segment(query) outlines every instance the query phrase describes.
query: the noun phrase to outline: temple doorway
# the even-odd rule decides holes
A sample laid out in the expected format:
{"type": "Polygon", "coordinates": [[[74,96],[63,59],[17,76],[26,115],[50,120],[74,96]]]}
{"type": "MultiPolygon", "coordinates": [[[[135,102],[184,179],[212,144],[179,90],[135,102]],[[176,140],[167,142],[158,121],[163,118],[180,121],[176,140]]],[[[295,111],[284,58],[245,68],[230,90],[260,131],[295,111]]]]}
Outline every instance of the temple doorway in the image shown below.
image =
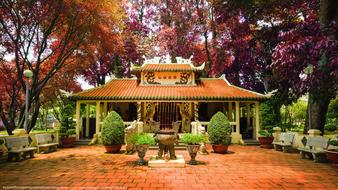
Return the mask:
{"type": "Polygon", "coordinates": [[[159,102],[157,106],[156,111],[154,116],[154,120],[158,122],[159,124],[160,129],[175,129],[180,131],[181,126],[180,123],[181,118],[178,104],[175,102],[159,102]]]}

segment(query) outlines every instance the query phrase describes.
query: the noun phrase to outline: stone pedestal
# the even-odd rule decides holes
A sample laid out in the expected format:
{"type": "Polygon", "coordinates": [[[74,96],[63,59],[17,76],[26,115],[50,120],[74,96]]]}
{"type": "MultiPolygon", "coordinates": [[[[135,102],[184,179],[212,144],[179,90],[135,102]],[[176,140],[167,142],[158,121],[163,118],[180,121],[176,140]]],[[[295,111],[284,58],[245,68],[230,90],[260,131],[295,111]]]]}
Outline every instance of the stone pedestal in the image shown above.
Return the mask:
{"type": "Polygon", "coordinates": [[[27,135],[27,133],[25,129],[15,129],[13,132],[14,136],[20,136],[27,135]]]}
{"type": "Polygon", "coordinates": [[[280,141],[281,129],[280,127],[275,127],[274,126],[273,131],[274,142],[279,142],[280,141]]]}
{"type": "Polygon", "coordinates": [[[156,159],[156,155],[152,155],[149,160],[148,162],[148,166],[154,168],[181,168],[185,167],[185,162],[183,156],[184,155],[176,155],[177,159],[176,160],[172,160],[166,161],[162,159],[156,159]]]}
{"type": "Polygon", "coordinates": [[[320,136],[320,135],[322,132],[320,130],[316,129],[312,129],[308,130],[309,137],[310,136],[320,136]]]}
{"type": "Polygon", "coordinates": [[[235,132],[231,133],[231,143],[236,144],[240,144],[240,142],[242,139],[242,135],[239,133],[233,133],[235,132]]]}

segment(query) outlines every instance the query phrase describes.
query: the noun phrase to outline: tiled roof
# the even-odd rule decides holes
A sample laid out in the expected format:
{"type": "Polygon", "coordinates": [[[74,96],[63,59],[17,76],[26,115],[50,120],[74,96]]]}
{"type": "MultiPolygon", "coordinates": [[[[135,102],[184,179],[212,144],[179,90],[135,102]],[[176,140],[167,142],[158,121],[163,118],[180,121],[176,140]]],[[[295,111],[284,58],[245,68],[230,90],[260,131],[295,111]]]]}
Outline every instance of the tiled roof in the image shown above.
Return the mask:
{"type": "Polygon", "coordinates": [[[194,67],[193,65],[189,64],[178,64],[173,63],[169,64],[144,64],[143,66],[137,67],[132,68],[133,71],[143,71],[154,72],[159,71],[176,72],[181,72],[198,71],[202,71],[204,67],[194,67]]]}
{"type": "Polygon", "coordinates": [[[114,79],[102,86],[81,92],[73,95],[72,98],[79,100],[257,100],[268,98],[264,95],[233,86],[228,83],[223,79],[202,79],[194,86],[179,86],[143,85],[139,85],[136,79],[114,79]]]}

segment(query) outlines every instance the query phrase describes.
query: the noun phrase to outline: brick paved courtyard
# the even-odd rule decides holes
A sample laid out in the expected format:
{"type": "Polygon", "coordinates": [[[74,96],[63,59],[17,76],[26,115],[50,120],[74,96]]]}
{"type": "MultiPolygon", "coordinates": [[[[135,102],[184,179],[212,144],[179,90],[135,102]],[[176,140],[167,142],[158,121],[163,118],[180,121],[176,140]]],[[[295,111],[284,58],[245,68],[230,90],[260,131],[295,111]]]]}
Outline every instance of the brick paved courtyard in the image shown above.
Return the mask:
{"type": "MultiPolygon", "coordinates": [[[[69,187],[71,189],[99,189],[94,187],[103,187],[102,189],[196,189],[320,189],[338,189],[338,170],[329,164],[319,164],[309,160],[304,160],[300,159],[298,154],[287,154],[252,146],[242,146],[232,145],[230,149],[232,153],[225,155],[212,154],[208,155],[198,155],[197,160],[201,161],[199,165],[194,166],[188,165],[184,168],[174,168],[156,169],[136,165],[137,155],[113,154],[105,154],[103,146],[85,146],[68,149],[60,149],[56,152],[48,154],[37,154],[36,158],[27,160],[17,163],[6,163],[3,155],[0,165],[0,188],[7,189],[10,187],[14,189],[33,187],[44,189],[51,187],[69,187]]],[[[186,161],[189,159],[187,151],[179,150],[176,154],[183,154],[186,161]]],[[[148,159],[150,154],[155,154],[156,150],[149,150],[145,159],[148,159]]]]}

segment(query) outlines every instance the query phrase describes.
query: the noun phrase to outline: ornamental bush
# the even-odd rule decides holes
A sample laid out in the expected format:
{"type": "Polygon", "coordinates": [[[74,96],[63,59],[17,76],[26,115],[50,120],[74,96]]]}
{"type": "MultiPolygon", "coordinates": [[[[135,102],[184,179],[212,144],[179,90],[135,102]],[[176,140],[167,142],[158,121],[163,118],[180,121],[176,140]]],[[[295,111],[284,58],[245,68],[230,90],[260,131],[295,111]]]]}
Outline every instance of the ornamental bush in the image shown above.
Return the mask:
{"type": "Polygon", "coordinates": [[[204,141],[204,136],[200,134],[195,134],[188,133],[184,134],[181,138],[181,140],[184,144],[191,145],[198,145],[204,141]]]}
{"type": "Polygon", "coordinates": [[[134,134],[129,138],[128,143],[138,145],[155,145],[156,143],[154,137],[151,136],[151,135],[143,133],[138,134],[137,132],[136,134],[134,134]]]}
{"type": "Polygon", "coordinates": [[[124,125],[123,121],[121,117],[117,112],[113,111],[112,111],[104,118],[102,126],[102,136],[101,134],[102,143],[109,146],[112,145],[119,145],[124,144],[125,132],[124,125]]]}
{"type": "Polygon", "coordinates": [[[230,124],[226,116],[221,112],[217,112],[211,119],[208,128],[209,140],[211,144],[218,144],[229,145],[231,142],[231,134],[232,130],[231,129],[230,124]]]}

